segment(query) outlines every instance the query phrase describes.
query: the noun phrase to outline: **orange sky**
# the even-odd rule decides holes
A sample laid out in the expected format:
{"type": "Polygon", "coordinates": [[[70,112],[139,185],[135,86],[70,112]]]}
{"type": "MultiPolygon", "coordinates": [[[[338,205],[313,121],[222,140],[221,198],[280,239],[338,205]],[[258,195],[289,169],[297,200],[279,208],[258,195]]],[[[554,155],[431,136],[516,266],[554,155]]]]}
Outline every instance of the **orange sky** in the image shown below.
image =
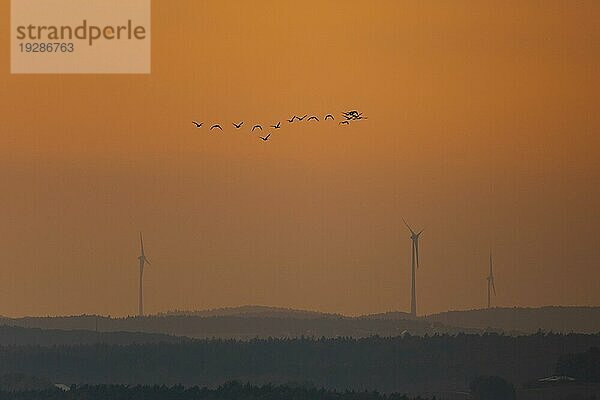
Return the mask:
{"type": "MultiPolygon", "coordinates": [[[[410,308],[410,241],[400,218],[424,228],[421,265],[417,278],[419,314],[485,305],[488,247],[495,249],[497,305],[600,305],[600,183],[599,96],[600,3],[592,1],[302,1],[243,1],[153,0],[152,75],[9,75],[9,24],[0,25],[0,254],[0,315],[99,313],[117,315],[135,314],[137,307],[137,233],[143,230],[151,262],[145,274],[146,312],[253,304],[273,305],[357,314],[410,308]],[[361,109],[370,119],[347,127],[322,123],[286,125],[265,144],[254,135],[229,129],[234,120],[270,124],[295,114],[335,114],[348,109],[361,109]],[[191,119],[226,125],[223,135],[192,129],[191,119]]],[[[0,13],[7,22],[10,1],[0,0],[0,13]]]]}

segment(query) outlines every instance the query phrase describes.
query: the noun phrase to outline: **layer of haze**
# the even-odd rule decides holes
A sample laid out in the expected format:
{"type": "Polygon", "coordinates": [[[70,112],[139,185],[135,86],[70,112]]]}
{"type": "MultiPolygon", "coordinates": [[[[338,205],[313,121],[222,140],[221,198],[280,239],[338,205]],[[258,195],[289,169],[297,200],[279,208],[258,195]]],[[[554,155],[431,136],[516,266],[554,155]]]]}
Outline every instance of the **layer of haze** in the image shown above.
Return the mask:
{"type": "MultiPolygon", "coordinates": [[[[97,313],[123,315],[137,312],[138,232],[143,230],[150,262],[145,279],[147,312],[260,304],[356,314],[409,309],[410,241],[401,218],[425,230],[422,241],[422,264],[417,277],[419,314],[485,305],[488,248],[493,247],[496,265],[497,306],[600,305],[600,173],[599,106],[600,1],[302,1],[153,1],[152,75],[9,75],[8,24],[0,27],[0,315],[97,313]],[[369,119],[345,128],[330,122],[287,125],[285,118],[295,114],[335,114],[348,109],[361,109],[369,119]],[[270,124],[280,120],[284,126],[266,144],[245,129],[233,132],[231,122],[270,124]],[[192,128],[191,119],[224,124],[223,135],[192,128]]],[[[10,1],[0,0],[0,15],[7,21],[10,1]]]]}

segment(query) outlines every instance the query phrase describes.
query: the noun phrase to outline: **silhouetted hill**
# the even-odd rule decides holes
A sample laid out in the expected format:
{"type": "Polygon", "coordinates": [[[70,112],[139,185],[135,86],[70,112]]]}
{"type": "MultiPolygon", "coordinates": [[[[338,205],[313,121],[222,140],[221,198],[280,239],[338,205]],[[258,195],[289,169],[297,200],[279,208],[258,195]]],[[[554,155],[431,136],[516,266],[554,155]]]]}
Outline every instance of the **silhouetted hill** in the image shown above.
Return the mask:
{"type": "Polygon", "coordinates": [[[90,344],[101,343],[119,345],[123,345],[147,343],[158,343],[162,342],[173,343],[177,343],[190,340],[189,338],[160,334],[156,334],[135,332],[98,332],[87,330],[70,330],[27,328],[11,326],[0,326],[0,346],[27,345],[45,346],[68,345],[90,344]]]}
{"type": "Polygon", "coordinates": [[[177,311],[142,317],[114,318],[90,315],[49,317],[0,318],[0,325],[50,329],[96,331],[96,325],[99,332],[140,332],[200,338],[210,338],[214,337],[242,339],[278,337],[333,337],[344,336],[361,338],[374,335],[385,336],[396,336],[408,333],[414,335],[468,333],[491,331],[518,334],[534,333],[538,331],[593,333],[600,332],[600,307],[495,308],[487,310],[453,311],[416,318],[404,312],[391,312],[354,317],[300,310],[259,306],[245,306],[241,307],[191,312],[177,311]]]}
{"type": "Polygon", "coordinates": [[[309,319],[329,317],[336,318],[342,317],[342,314],[337,314],[325,313],[314,311],[293,309],[289,308],[254,305],[248,305],[244,306],[219,308],[215,309],[190,311],[175,310],[157,314],[157,316],[182,316],[213,317],[228,316],[237,317],[271,317],[282,318],[309,319]]]}
{"type": "Polygon", "coordinates": [[[373,314],[370,314],[358,317],[358,318],[365,319],[385,319],[389,320],[410,319],[416,319],[409,313],[408,313],[397,311],[391,311],[389,312],[373,314]]]}
{"type": "Polygon", "coordinates": [[[426,319],[448,325],[469,328],[484,329],[491,328],[508,332],[534,333],[539,330],[566,333],[570,332],[587,333],[595,333],[600,332],[600,307],[568,307],[551,306],[538,308],[498,308],[462,311],[451,311],[427,316],[426,319]]]}
{"type": "MultiPolygon", "coordinates": [[[[83,330],[94,330],[97,322],[99,332],[139,332],[185,336],[193,338],[225,338],[244,339],[278,337],[284,338],[311,337],[367,337],[375,335],[384,336],[396,336],[408,333],[415,335],[442,333],[457,333],[465,330],[445,326],[441,324],[418,319],[389,319],[337,317],[330,316],[314,318],[231,316],[156,316],[117,318],[87,316],[65,317],[31,317],[0,320],[0,324],[46,329],[83,330]]],[[[474,328],[468,332],[478,332],[474,328]]]]}

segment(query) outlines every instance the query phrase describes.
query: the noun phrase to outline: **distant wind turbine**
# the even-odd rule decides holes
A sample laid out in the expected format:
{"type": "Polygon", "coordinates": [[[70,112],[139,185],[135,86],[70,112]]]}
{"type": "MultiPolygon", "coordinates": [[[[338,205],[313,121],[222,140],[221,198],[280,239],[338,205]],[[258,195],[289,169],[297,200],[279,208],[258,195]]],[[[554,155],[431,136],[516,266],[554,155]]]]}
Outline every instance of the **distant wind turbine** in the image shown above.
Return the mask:
{"type": "Polygon", "coordinates": [[[496,291],[494,283],[493,268],[492,253],[490,250],[489,261],[489,274],[487,278],[487,309],[491,308],[491,293],[493,289],[494,296],[496,295],[496,291]]]}
{"type": "Polygon", "coordinates": [[[412,270],[411,300],[411,315],[416,318],[416,272],[415,267],[418,268],[419,266],[419,240],[423,230],[417,233],[409,226],[407,222],[403,219],[404,223],[409,230],[411,234],[410,238],[412,242],[412,256],[411,260],[412,270]]]}
{"type": "Polygon", "coordinates": [[[143,306],[143,276],[144,268],[145,264],[151,265],[148,259],[145,255],[144,248],[142,233],[140,231],[140,236],[141,254],[142,255],[138,256],[140,270],[139,285],[139,315],[140,317],[144,315],[143,306]]]}

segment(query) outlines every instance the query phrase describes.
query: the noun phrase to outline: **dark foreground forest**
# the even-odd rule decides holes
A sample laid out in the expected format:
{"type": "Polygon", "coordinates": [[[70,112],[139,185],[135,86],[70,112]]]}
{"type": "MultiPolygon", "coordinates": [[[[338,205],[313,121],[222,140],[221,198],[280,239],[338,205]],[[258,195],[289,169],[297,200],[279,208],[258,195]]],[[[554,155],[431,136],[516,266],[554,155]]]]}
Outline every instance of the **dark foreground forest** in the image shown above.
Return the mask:
{"type": "Polygon", "coordinates": [[[479,375],[499,376],[518,386],[530,381],[553,375],[562,356],[561,366],[568,365],[563,355],[584,353],[593,347],[600,347],[600,335],[568,334],[541,334],[513,337],[494,334],[478,335],[463,334],[423,337],[409,336],[389,338],[374,337],[362,339],[343,338],[331,339],[275,339],[244,341],[224,340],[200,340],[178,343],[157,343],[122,345],[106,344],[59,346],[0,346],[0,374],[21,373],[46,379],[54,383],[77,384],[182,385],[215,387],[233,380],[255,384],[280,384],[299,383],[340,390],[376,390],[386,393],[416,393],[449,390],[468,390],[469,383],[479,375]]]}
{"type": "MultiPolygon", "coordinates": [[[[266,400],[283,399],[306,400],[409,400],[405,395],[394,394],[386,395],[376,392],[354,392],[348,391],[338,392],[321,389],[293,386],[276,386],[270,385],[254,386],[232,382],[214,389],[194,387],[188,388],[181,386],[140,386],[106,385],[73,387],[68,390],[53,389],[18,392],[0,392],[0,400],[78,400],[82,399],[89,400],[188,400],[266,400]]],[[[418,400],[419,396],[413,400],[418,400]]]]}

